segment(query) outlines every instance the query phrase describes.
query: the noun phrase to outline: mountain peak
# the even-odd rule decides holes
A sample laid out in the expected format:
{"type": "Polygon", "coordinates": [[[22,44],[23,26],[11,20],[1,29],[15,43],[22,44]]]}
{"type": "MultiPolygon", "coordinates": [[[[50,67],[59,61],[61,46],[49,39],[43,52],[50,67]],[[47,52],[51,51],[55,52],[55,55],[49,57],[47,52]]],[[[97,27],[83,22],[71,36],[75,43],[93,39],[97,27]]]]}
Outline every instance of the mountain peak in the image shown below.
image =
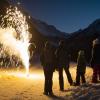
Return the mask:
{"type": "Polygon", "coordinates": [[[97,24],[100,23],[100,18],[96,19],[93,23],[93,24],[97,24]]]}
{"type": "Polygon", "coordinates": [[[32,22],[33,22],[36,29],[41,33],[46,36],[56,37],[60,37],[67,38],[65,37],[69,36],[69,34],[64,32],[62,32],[55,27],[55,26],[47,24],[46,22],[39,20],[38,20],[34,18],[32,18],[32,22]]]}
{"type": "Polygon", "coordinates": [[[93,23],[88,26],[93,29],[98,33],[100,33],[100,18],[98,19],[96,19],[93,23]]]}

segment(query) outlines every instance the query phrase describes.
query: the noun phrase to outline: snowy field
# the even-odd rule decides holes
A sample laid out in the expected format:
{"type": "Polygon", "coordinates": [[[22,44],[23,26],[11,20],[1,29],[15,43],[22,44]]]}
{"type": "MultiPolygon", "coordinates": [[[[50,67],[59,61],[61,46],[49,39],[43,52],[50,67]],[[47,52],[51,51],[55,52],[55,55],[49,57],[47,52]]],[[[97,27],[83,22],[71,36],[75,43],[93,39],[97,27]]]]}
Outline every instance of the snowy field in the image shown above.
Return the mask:
{"type": "MultiPolygon", "coordinates": [[[[53,81],[53,91],[55,95],[55,96],[52,97],[43,95],[44,77],[42,68],[39,67],[38,69],[35,68],[31,69],[30,74],[28,77],[24,74],[24,72],[18,70],[18,69],[6,71],[2,69],[1,68],[0,75],[0,100],[99,100],[100,96],[100,84],[91,84],[91,80],[92,70],[91,68],[87,68],[86,72],[87,84],[85,84],[82,86],[77,87],[71,86],[68,84],[67,79],[64,73],[65,86],[65,90],[64,92],[60,92],[59,89],[59,84],[58,75],[57,71],[54,72],[53,81]]],[[[75,80],[76,71],[76,67],[71,67],[70,69],[71,75],[72,73],[73,80],[75,80]]],[[[70,66],[74,66],[76,65],[72,65],[70,66]]]]}

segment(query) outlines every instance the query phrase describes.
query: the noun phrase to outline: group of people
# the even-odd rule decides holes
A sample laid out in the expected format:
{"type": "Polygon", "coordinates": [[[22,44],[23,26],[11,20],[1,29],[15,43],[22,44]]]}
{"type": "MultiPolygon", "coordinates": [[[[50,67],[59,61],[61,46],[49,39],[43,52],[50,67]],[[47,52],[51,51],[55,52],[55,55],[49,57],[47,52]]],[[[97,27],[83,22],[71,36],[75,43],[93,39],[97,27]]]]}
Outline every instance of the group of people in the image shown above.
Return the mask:
{"type": "MultiPolygon", "coordinates": [[[[45,79],[44,86],[44,95],[53,95],[52,87],[53,83],[52,81],[53,73],[56,69],[58,71],[59,77],[59,83],[60,91],[64,91],[64,87],[63,70],[64,70],[66,74],[69,84],[72,85],[76,86],[80,85],[80,78],[82,79],[82,83],[86,83],[85,74],[86,70],[86,66],[87,62],[86,61],[85,54],[84,50],[79,50],[77,60],[77,67],[76,76],[76,80],[74,83],[72,77],[69,71],[70,56],[69,49],[70,51],[69,47],[65,48],[65,44],[66,45],[64,41],[60,41],[59,46],[56,50],[53,47],[51,43],[47,41],[45,44],[45,45],[42,51],[41,52],[40,58],[41,64],[43,67],[45,79]]],[[[98,38],[93,41],[93,46],[91,58],[91,67],[93,68],[93,72],[92,81],[93,83],[97,83],[98,81],[98,75],[100,80],[100,52],[99,54],[100,48],[100,39],[98,38]]]]}

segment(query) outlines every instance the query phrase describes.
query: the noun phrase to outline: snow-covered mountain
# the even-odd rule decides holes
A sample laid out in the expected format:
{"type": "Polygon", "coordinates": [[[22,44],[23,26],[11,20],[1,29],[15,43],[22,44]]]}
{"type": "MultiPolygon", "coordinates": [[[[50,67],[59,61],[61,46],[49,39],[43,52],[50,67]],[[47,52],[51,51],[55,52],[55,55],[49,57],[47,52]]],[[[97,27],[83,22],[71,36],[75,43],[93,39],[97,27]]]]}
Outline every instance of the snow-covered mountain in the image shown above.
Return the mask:
{"type": "Polygon", "coordinates": [[[64,32],[59,31],[56,27],[52,25],[48,25],[48,24],[42,21],[34,19],[33,17],[32,19],[33,23],[34,23],[37,30],[41,33],[46,36],[59,37],[67,38],[65,37],[69,36],[69,34],[64,32]]]}
{"type": "Polygon", "coordinates": [[[90,60],[91,54],[92,45],[92,41],[99,36],[100,36],[100,19],[95,20],[93,23],[92,23],[86,28],[82,30],[82,29],[78,31],[71,33],[68,39],[66,40],[68,41],[70,42],[68,42],[71,47],[71,51],[70,49],[72,56],[73,54],[72,58],[73,56],[75,60],[77,58],[77,54],[80,49],[86,50],[85,51],[86,55],[88,60],[90,60]]]}

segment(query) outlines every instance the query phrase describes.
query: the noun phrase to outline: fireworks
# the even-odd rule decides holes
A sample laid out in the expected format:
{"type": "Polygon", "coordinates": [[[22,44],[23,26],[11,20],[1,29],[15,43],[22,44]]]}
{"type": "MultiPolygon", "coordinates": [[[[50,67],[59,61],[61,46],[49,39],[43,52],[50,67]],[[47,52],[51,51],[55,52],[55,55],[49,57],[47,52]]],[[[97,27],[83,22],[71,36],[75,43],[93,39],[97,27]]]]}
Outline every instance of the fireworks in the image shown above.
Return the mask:
{"type": "Polygon", "coordinates": [[[29,71],[29,53],[28,49],[29,45],[29,35],[30,35],[28,30],[29,28],[29,27],[26,21],[26,17],[19,11],[17,7],[9,7],[11,8],[7,8],[6,15],[4,16],[2,16],[2,21],[0,31],[0,42],[1,46],[0,49],[1,47],[0,51],[0,53],[1,51],[0,56],[3,56],[3,58],[7,58],[5,57],[9,55],[10,56],[9,60],[10,58],[10,62],[8,63],[11,63],[13,59],[14,62],[16,58],[18,58],[17,61],[19,60],[19,61],[21,60],[26,69],[26,72],[28,75],[29,71]]]}

